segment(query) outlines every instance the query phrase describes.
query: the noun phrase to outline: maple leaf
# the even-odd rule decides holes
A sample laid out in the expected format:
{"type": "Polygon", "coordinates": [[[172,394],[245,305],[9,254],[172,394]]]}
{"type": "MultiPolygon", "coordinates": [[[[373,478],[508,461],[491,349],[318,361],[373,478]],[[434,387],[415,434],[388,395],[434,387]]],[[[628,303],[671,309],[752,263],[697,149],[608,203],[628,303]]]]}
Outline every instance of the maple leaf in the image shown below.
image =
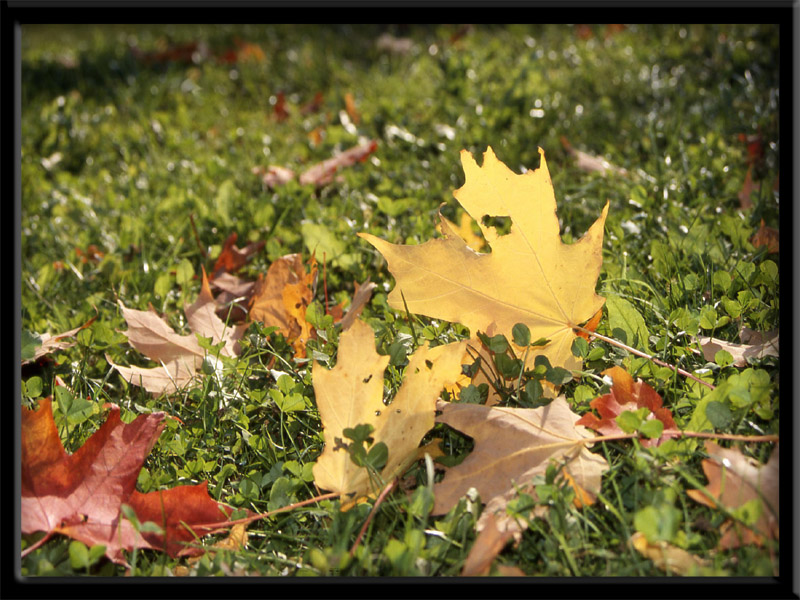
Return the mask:
{"type": "Polygon", "coordinates": [[[473,438],[475,448],[459,465],[446,471],[445,478],[434,486],[435,501],[432,514],[446,513],[473,486],[487,506],[481,519],[485,521],[491,513],[498,514],[516,492],[517,487],[526,488],[535,475],[544,475],[551,460],[563,462],[565,477],[576,491],[576,500],[579,505],[591,504],[600,488],[602,474],[609,466],[604,458],[588,451],[585,440],[594,436],[588,429],[574,424],[578,415],[572,411],[563,396],[559,396],[546,406],[534,409],[502,408],[470,404],[459,404],[439,402],[437,406],[443,413],[435,419],[473,438]]]}
{"type": "Polygon", "coordinates": [[[392,402],[388,406],[383,403],[383,373],[389,362],[389,356],[379,356],[375,349],[375,335],[368,323],[358,320],[340,336],[337,363],[330,371],[315,361],[313,365],[313,385],[323,429],[326,447],[312,470],[318,488],[341,493],[345,510],[358,500],[376,493],[368,469],[353,462],[346,448],[344,430],[365,424],[373,426],[373,445],[382,442],[387,446],[389,456],[379,476],[386,482],[399,475],[417,458],[420,439],[434,426],[436,401],[445,383],[454,381],[460,372],[466,342],[433,347],[422,346],[411,355],[401,386],[392,402]]]}
{"type": "Polygon", "coordinates": [[[600,414],[601,419],[592,413],[586,413],[575,424],[585,426],[605,435],[624,433],[615,419],[625,411],[635,411],[641,408],[647,408],[651,412],[644,418],[648,420],[657,419],[663,423],[662,435],[654,439],[640,439],[641,445],[647,447],[656,446],[669,439],[678,435],[677,427],[669,410],[662,406],[662,398],[654,389],[641,379],[635,382],[631,376],[621,367],[616,366],[603,371],[603,375],[609,375],[614,383],[609,393],[592,400],[589,405],[600,414]]]}
{"type": "Polygon", "coordinates": [[[280,258],[271,264],[265,276],[259,276],[253,289],[249,307],[249,315],[252,320],[261,321],[264,325],[277,327],[287,340],[291,340],[295,349],[295,356],[301,357],[305,356],[305,342],[313,336],[313,330],[304,317],[306,309],[313,299],[313,285],[317,275],[316,260],[312,257],[310,261],[310,272],[306,273],[301,254],[291,254],[280,258]]]}
{"type": "Polygon", "coordinates": [[[210,338],[213,344],[225,343],[219,353],[230,358],[240,353],[238,342],[244,332],[245,326],[228,327],[215,313],[216,305],[204,270],[201,291],[193,304],[184,308],[188,324],[194,334],[178,335],[166,322],[153,311],[142,311],[128,308],[120,301],[121,310],[129,328],[125,334],[133,347],[162,366],[154,368],[126,367],[115,364],[107,355],[108,361],[129,383],[142,386],[149,392],[156,394],[174,393],[193,381],[207,354],[206,350],[201,347],[195,334],[210,338]]]}
{"type": "Polygon", "coordinates": [[[747,330],[750,334],[744,332],[740,333],[743,339],[754,342],[749,344],[740,344],[729,342],[712,337],[698,337],[697,340],[707,361],[714,362],[717,352],[724,350],[730,353],[734,360],[732,364],[737,367],[748,367],[748,359],[759,359],[769,356],[779,357],[779,330],[775,329],[769,332],[764,333],[747,330]]]}
{"type": "Polygon", "coordinates": [[[714,508],[720,505],[729,510],[737,509],[750,502],[759,500],[761,504],[760,515],[751,530],[738,522],[728,521],[721,526],[722,535],[718,547],[723,550],[753,544],[762,545],[765,538],[777,540],[779,535],[779,445],[776,445],[770,458],[765,465],[743,455],[739,450],[723,448],[708,440],[704,446],[710,458],[702,461],[703,470],[709,482],[705,490],[688,490],[687,494],[697,502],[714,508]]]}
{"type": "Polygon", "coordinates": [[[21,363],[23,365],[33,362],[53,351],[66,349],[74,345],[74,342],[70,342],[65,339],[73,336],[83,329],[87,328],[96,320],[97,316],[95,316],[81,326],[59,334],[53,335],[47,333],[37,336],[39,340],[33,340],[40,344],[33,350],[33,354],[28,358],[22,358],[21,363]]]}
{"type": "Polygon", "coordinates": [[[141,548],[167,551],[172,557],[201,554],[204,550],[185,545],[195,540],[195,534],[203,535],[225,529],[232,510],[214,501],[207,493],[207,482],[141,494],[134,488],[143,463],[162,431],[165,413],[159,412],[139,416],[129,424],[121,423],[119,407],[113,405],[104,424],[72,455],[67,454],[60,440],[53,417],[51,398],[40,400],[37,410],[23,409],[21,445],[21,532],[26,535],[42,530],[48,536],[62,534],[90,545],[106,545],[105,555],[114,562],[127,564],[121,551],[141,548]],[[130,506],[140,523],[153,522],[162,529],[157,532],[137,529],[132,522],[123,516],[122,504],[130,506]]]}
{"type": "Polygon", "coordinates": [[[389,305],[398,310],[407,310],[434,318],[463,323],[474,335],[481,330],[490,336],[500,333],[510,339],[513,326],[518,323],[528,325],[532,339],[544,338],[551,341],[537,352],[548,357],[551,365],[569,369],[578,369],[581,363],[572,355],[571,344],[575,337],[574,327],[586,322],[600,310],[605,300],[594,292],[601,265],[603,228],[608,209],[608,202],[601,215],[580,240],[568,245],[561,242],[553,189],[543,151],[539,168],[518,176],[497,159],[490,146],[484,154],[483,166],[479,167],[470,153],[462,150],[461,159],[466,176],[466,184],[454,192],[454,196],[480,227],[492,251],[488,254],[475,253],[443,219],[439,225],[444,237],[413,246],[395,245],[365,233],[358,234],[374,246],[386,259],[397,282],[389,297],[389,305]],[[510,234],[499,236],[495,228],[484,224],[484,217],[508,217],[511,221],[510,234]]]}

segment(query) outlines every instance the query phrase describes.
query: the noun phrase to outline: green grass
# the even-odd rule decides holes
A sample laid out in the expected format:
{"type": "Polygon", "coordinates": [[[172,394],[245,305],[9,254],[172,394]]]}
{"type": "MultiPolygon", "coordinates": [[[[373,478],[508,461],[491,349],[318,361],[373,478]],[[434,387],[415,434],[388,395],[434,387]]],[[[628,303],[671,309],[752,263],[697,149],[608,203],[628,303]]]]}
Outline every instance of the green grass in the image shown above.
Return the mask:
{"type": "MultiPolygon", "coordinates": [[[[777,433],[779,428],[779,361],[765,358],[745,370],[708,362],[690,350],[696,333],[737,342],[740,325],[763,331],[779,326],[778,258],[748,242],[761,221],[778,228],[778,194],[772,192],[780,158],[777,29],[772,26],[631,26],[605,40],[602,25],[584,40],[573,26],[476,26],[452,43],[457,26],[389,27],[414,42],[410,54],[381,53],[374,44],[384,28],[363,26],[146,26],[80,27],[22,26],[22,329],[57,334],[99,315],[71,349],[53,354],[54,362],[23,370],[23,406],[52,393],[58,375],[81,397],[119,404],[125,420],[160,409],[184,421],[169,421],[138,479],[142,492],[207,480],[214,499],[262,513],[318,494],[309,470],[323,446],[308,362],[294,362],[290,345],[253,324],[247,332],[242,357],[189,392],[157,399],[123,381],[106,362],[147,365],[118,332],[127,329],[116,299],[137,310],[151,305],[179,331],[186,332],[182,307],[196,297],[205,260],[192,231],[192,214],[200,241],[213,258],[230,232],[238,232],[240,242],[266,240],[266,248],[239,273],[254,279],[281,255],[313,250],[300,225],[312,222],[335,241],[337,256],[327,256],[327,292],[337,302],[368,276],[380,286],[362,316],[375,328],[380,352],[393,354],[386,385],[395,390],[414,338],[407,317],[388,308],[385,297],[393,282],[383,259],[354,234],[365,230],[393,242],[418,243],[433,237],[437,208],[454,221],[461,212],[451,193],[464,182],[458,152],[482,153],[489,146],[514,171],[537,166],[539,145],[547,152],[565,242],[579,238],[610,200],[598,294],[616,299],[597,329],[721,387],[716,397],[732,414],[719,433],[777,433]],[[299,169],[356,144],[361,136],[379,140],[375,157],[342,172],[344,180],[317,190],[295,184],[266,190],[250,169],[273,164],[299,169]],[[216,62],[144,64],[129,51],[132,43],[145,52],[199,39],[214,53],[232,47],[236,38],[261,46],[265,61],[222,66],[216,62]],[[740,210],[738,196],[747,170],[747,147],[737,136],[761,132],[765,157],[755,176],[763,183],[750,210],[740,210]],[[602,156],[633,174],[630,178],[581,172],[562,148],[560,136],[581,150],[602,156]],[[280,393],[302,395],[304,410],[283,413],[266,391],[277,386],[268,368],[273,358],[292,378],[280,393]],[[340,119],[345,93],[353,94],[361,117],[355,132],[340,119]],[[272,118],[278,92],[286,94],[292,116],[281,123],[272,118]],[[299,112],[321,91],[322,111],[301,116],[299,112]],[[79,253],[94,243],[104,257],[84,263],[79,253]],[[314,147],[308,134],[324,127],[323,141],[314,147]],[[179,277],[187,260],[196,277],[179,277]]],[[[725,515],[692,501],[684,492],[704,483],[702,443],[682,442],[644,450],[634,441],[598,444],[609,464],[598,503],[578,511],[567,489],[553,489],[546,517],[533,520],[518,546],[508,546],[496,561],[536,576],[663,576],[628,544],[639,511],[655,511],[665,528],[664,539],[712,561],[711,575],[771,576],[780,558],[778,545],[714,552],[725,515]]],[[[200,560],[197,575],[458,575],[472,544],[480,505],[466,499],[445,516],[430,517],[430,493],[423,484],[409,497],[397,491],[385,500],[352,559],[347,555],[370,510],[370,503],[340,513],[337,501],[325,501],[253,523],[247,550],[200,560]]],[[[682,428],[687,426],[708,389],[613,346],[594,341],[582,376],[562,388],[578,413],[608,388],[597,374],[619,364],[657,389],[682,428]]],[[[72,566],[69,540],[59,537],[22,559],[23,575],[123,575],[123,568],[100,559],[88,568],[72,566]]],[[[55,411],[66,448],[74,452],[104,420],[99,408],[66,428],[64,415],[55,411]]],[[[421,340],[445,343],[465,335],[462,327],[418,318],[414,332],[421,340]]],[[[135,575],[169,575],[179,563],[162,553],[137,552],[135,575]]],[[[471,440],[438,425],[450,454],[465,455],[471,440]]],[[[335,356],[338,333],[329,327],[328,341],[310,347],[323,362],[335,356]]],[[[749,455],[766,462],[770,444],[737,444],[749,455]]],[[[426,481],[424,466],[416,466],[417,481],[426,481]]]]}

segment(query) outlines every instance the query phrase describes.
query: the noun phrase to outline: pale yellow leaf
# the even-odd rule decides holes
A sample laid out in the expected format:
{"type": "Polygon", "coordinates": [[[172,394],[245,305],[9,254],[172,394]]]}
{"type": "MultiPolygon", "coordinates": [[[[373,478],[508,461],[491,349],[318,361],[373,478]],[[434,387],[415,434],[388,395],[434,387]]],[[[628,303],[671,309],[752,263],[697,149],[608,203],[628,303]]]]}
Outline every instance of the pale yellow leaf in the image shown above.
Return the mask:
{"type": "Polygon", "coordinates": [[[536,353],[548,356],[551,365],[571,369],[579,368],[580,362],[571,354],[571,344],[575,337],[573,327],[587,322],[602,306],[605,299],[595,294],[596,281],[601,269],[603,228],[609,204],[581,240],[566,245],[560,239],[554,192],[543,150],[539,168],[520,175],[513,172],[488,148],[484,155],[483,165],[479,167],[470,152],[462,151],[461,158],[467,182],[453,194],[478,225],[491,248],[491,254],[474,252],[447,222],[442,220],[439,227],[444,236],[418,245],[394,245],[369,234],[359,233],[384,256],[397,283],[389,297],[389,306],[404,311],[404,298],[410,312],[464,324],[474,334],[480,330],[491,336],[500,333],[511,339],[511,330],[517,322],[529,326],[532,339],[545,338],[551,342],[536,353]],[[510,233],[500,236],[494,228],[483,223],[486,216],[511,218],[510,233]]]}
{"type": "Polygon", "coordinates": [[[323,452],[312,470],[319,489],[342,493],[343,508],[348,508],[352,502],[379,492],[383,482],[372,482],[368,470],[353,463],[344,445],[349,443],[342,430],[362,424],[372,424],[374,443],[383,442],[388,446],[388,460],[380,476],[384,483],[401,474],[417,456],[417,449],[422,438],[434,425],[436,401],[445,383],[454,381],[459,376],[465,342],[429,348],[425,345],[414,352],[405,370],[403,383],[389,406],[383,403],[383,374],[390,357],[378,355],[375,349],[375,337],[372,328],[363,321],[358,320],[340,336],[336,367],[329,370],[315,362],[313,368],[313,384],[326,444],[323,452]]]}

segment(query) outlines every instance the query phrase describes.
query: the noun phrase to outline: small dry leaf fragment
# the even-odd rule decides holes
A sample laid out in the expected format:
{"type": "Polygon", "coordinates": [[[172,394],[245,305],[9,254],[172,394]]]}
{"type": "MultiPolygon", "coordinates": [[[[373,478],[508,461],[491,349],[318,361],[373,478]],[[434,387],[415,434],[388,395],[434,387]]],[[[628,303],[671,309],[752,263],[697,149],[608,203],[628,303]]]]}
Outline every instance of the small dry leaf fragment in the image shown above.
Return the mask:
{"type": "Polygon", "coordinates": [[[663,434],[657,439],[640,439],[641,444],[646,447],[657,446],[679,433],[671,413],[668,409],[662,406],[663,399],[654,389],[641,379],[636,381],[621,367],[616,366],[602,372],[612,378],[613,385],[609,393],[594,399],[590,403],[591,408],[597,411],[601,418],[592,413],[586,413],[575,423],[594,430],[604,435],[611,435],[623,432],[617,423],[616,418],[625,411],[635,411],[641,408],[650,409],[650,414],[645,417],[647,420],[656,419],[664,424],[663,434]]]}
{"type": "Polygon", "coordinates": [[[46,333],[39,336],[41,343],[34,351],[32,358],[20,361],[22,365],[37,361],[40,358],[54,351],[66,349],[74,345],[75,342],[70,342],[65,339],[73,336],[83,329],[87,328],[96,320],[97,316],[95,316],[81,326],[59,334],[53,335],[46,333]]]}
{"type": "MultiPolygon", "coordinates": [[[[525,488],[536,475],[544,475],[551,460],[564,465],[564,469],[571,477],[571,483],[585,503],[592,503],[600,488],[602,474],[609,466],[604,458],[588,451],[586,439],[595,436],[587,429],[575,424],[578,417],[570,408],[565,399],[561,396],[554,399],[549,405],[535,409],[498,408],[472,404],[459,404],[440,402],[437,406],[443,413],[435,419],[473,438],[475,445],[473,451],[458,465],[447,470],[444,479],[434,487],[435,504],[431,514],[444,514],[473,486],[487,505],[485,513],[489,513],[489,506],[494,499],[501,499],[500,503],[494,503],[492,513],[500,511],[516,492],[518,486],[525,488]]],[[[526,490],[535,496],[535,490],[526,490]]]]}
{"type": "Polygon", "coordinates": [[[663,542],[651,544],[641,532],[636,532],[630,539],[631,545],[641,554],[652,561],[660,570],[677,575],[688,576],[701,574],[701,569],[711,567],[711,561],[701,558],[673,545],[663,542]]]}
{"type": "Polygon", "coordinates": [[[719,549],[729,549],[751,544],[762,545],[766,539],[778,540],[779,533],[779,445],[776,445],[770,458],[764,466],[753,459],[745,456],[737,449],[726,449],[708,440],[704,446],[710,458],[702,461],[703,470],[709,482],[704,490],[688,490],[687,494],[697,502],[715,508],[718,504],[729,510],[734,510],[754,500],[759,500],[761,504],[761,513],[753,528],[748,528],[739,522],[728,521],[722,525],[721,532],[722,536],[718,545],[719,549]]]}
{"type": "Polygon", "coordinates": [[[138,475],[146,458],[163,429],[164,412],[141,415],[127,425],[121,421],[119,407],[113,405],[105,423],[72,455],[66,454],[53,419],[51,398],[39,402],[37,410],[22,409],[21,460],[21,532],[27,534],[42,531],[48,534],[62,534],[89,545],[104,545],[106,557],[115,562],[127,565],[122,551],[142,548],[165,551],[174,557],[196,555],[204,550],[185,545],[199,536],[227,529],[231,509],[216,502],[208,495],[206,482],[142,494],[135,489],[138,475]],[[122,504],[130,506],[141,523],[152,521],[162,528],[160,532],[139,532],[122,514],[122,504]]]}
{"type": "Polygon", "coordinates": [[[377,140],[369,140],[369,141],[351,148],[333,157],[311,167],[299,175],[299,182],[302,184],[312,184],[319,187],[331,183],[334,179],[334,175],[342,168],[351,166],[359,162],[363,162],[371,154],[377,149],[377,140]]]}
{"type": "Polygon", "coordinates": [[[554,192],[543,150],[539,168],[520,175],[513,172],[488,148],[480,168],[469,152],[462,151],[461,158],[466,177],[465,185],[454,192],[456,199],[477,223],[492,251],[487,254],[474,252],[444,220],[439,225],[444,237],[416,245],[394,245],[372,235],[358,233],[383,255],[397,283],[389,296],[389,305],[396,310],[412,312],[465,325],[472,333],[483,332],[490,336],[503,333],[510,340],[513,326],[518,323],[528,325],[532,339],[546,338],[551,342],[527,358],[532,362],[535,354],[547,355],[551,365],[569,369],[580,369],[580,362],[572,355],[571,346],[576,334],[573,328],[592,318],[603,305],[604,299],[594,293],[602,262],[603,227],[608,209],[608,203],[597,220],[579,241],[568,245],[561,242],[554,192]],[[510,218],[511,228],[508,234],[500,236],[494,227],[484,223],[484,217],[510,218]]]}
{"type": "Polygon", "coordinates": [[[754,192],[758,192],[761,187],[760,183],[756,184],[753,182],[752,175],[752,165],[749,166],[741,189],[738,194],[738,197],[740,201],[740,207],[742,210],[746,210],[752,207],[753,203],[751,197],[754,192]]]}
{"type": "Polygon", "coordinates": [[[285,184],[297,177],[300,184],[309,184],[321,187],[334,181],[335,176],[340,169],[362,162],[377,149],[377,140],[371,140],[353,147],[331,158],[311,166],[297,176],[296,172],[288,168],[272,165],[265,169],[261,167],[253,167],[252,172],[256,175],[260,175],[264,184],[272,188],[285,184]]]}
{"type": "Polygon", "coordinates": [[[158,368],[126,367],[116,364],[106,355],[108,361],[130,384],[143,386],[149,392],[156,394],[173,393],[192,383],[208,352],[200,346],[196,334],[210,338],[213,344],[225,342],[219,353],[232,358],[240,353],[238,342],[244,332],[245,326],[228,327],[216,314],[216,304],[204,271],[201,292],[193,304],[185,308],[187,322],[193,333],[185,335],[178,334],[166,322],[153,311],[142,311],[128,308],[120,301],[121,310],[129,329],[124,333],[133,347],[152,360],[162,364],[158,368]]]}
{"type": "Polygon", "coordinates": [[[768,253],[779,253],[779,230],[771,227],[766,226],[764,221],[762,218],[759,229],[749,240],[756,248],[764,246],[767,248],[768,253]]]}
{"type": "Polygon", "coordinates": [[[414,43],[411,38],[403,37],[396,37],[387,33],[385,33],[376,38],[375,45],[378,50],[398,54],[407,54],[412,51],[414,47],[414,43]]]}
{"type": "Polygon", "coordinates": [[[382,486],[371,482],[368,469],[356,465],[343,445],[348,443],[342,430],[362,424],[372,424],[374,443],[384,442],[388,449],[388,459],[380,475],[384,483],[401,474],[416,458],[420,440],[434,425],[436,401],[445,383],[453,381],[460,373],[464,342],[430,348],[423,346],[413,353],[405,370],[403,382],[394,399],[387,406],[383,401],[383,375],[390,357],[378,355],[375,349],[375,335],[368,323],[358,320],[340,336],[337,363],[333,369],[326,369],[315,361],[313,365],[313,384],[325,440],[325,449],[312,470],[318,488],[342,493],[343,509],[348,509],[359,499],[375,495],[382,486]]]}
{"type": "Polygon", "coordinates": [[[488,573],[495,558],[505,546],[513,537],[513,533],[509,531],[501,532],[498,528],[494,514],[489,514],[485,525],[477,537],[465,561],[461,576],[482,576],[488,573]]]}
{"type": "Polygon", "coordinates": [[[738,344],[711,337],[698,337],[697,340],[702,350],[705,359],[710,362],[714,362],[717,352],[724,350],[732,354],[734,366],[743,368],[748,366],[748,359],[759,359],[769,356],[779,357],[779,330],[775,329],[764,334],[757,332],[760,337],[747,337],[751,344],[738,344]]]}
{"type": "Polygon", "coordinates": [[[342,331],[348,329],[357,319],[370,299],[373,291],[378,285],[370,281],[369,277],[361,284],[354,282],[355,289],[352,301],[347,312],[341,320],[342,331]]]}
{"type": "Polygon", "coordinates": [[[586,172],[597,172],[603,175],[608,173],[612,173],[623,176],[628,176],[627,170],[616,166],[601,157],[595,156],[579,150],[575,149],[563,135],[560,139],[562,145],[569,155],[575,158],[577,168],[586,172]]]}

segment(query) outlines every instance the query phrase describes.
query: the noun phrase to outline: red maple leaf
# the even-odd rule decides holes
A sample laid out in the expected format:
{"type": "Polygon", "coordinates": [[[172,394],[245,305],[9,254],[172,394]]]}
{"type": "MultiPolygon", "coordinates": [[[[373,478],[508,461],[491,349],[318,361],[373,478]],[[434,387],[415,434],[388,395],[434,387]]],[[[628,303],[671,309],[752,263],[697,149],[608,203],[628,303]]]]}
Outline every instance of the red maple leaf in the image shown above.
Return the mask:
{"type": "Polygon", "coordinates": [[[650,414],[645,419],[657,419],[665,425],[662,434],[658,439],[641,439],[642,446],[657,446],[667,439],[678,436],[678,430],[670,411],[662,405],[662,398],[655,390],[641,379],[635,382],[631,376],[622,368],[615,366],[604,371],[603,375],[609,375],[614,382],[609,393],[594,399],[590,402],[590,406],[598,412],[600,418],[590,411],[575,423],[592,429],[604,435],[623,433],[616,421],[616,417],[626,411],[635,411],[644,407],[650,410],[650,414]]]}
{"type": "Polygon", "coordinates": [[[201,536],[227,529],[232,509],[216,502],[207,494],[207,482],[142,494],[134,488],[143,463],[163,429],[164,412],[141,415],[129,424],[121,423],[119,407],[113,405],[105,423],[72,455],[67,454],[60,440],[52,413],[51,398],[40,400],[38,410],[22,410],[21,533],[47,532],[45,538],[27,550],[35,548],[54,534],[63,534],[89,545],[105,545],[107,558],[127,566],[122,550],[141,548],[165,551],[172,557],[198,555],[204,552],[202,548],[186,545],[201,536]],[[131,507],[140,523],[152,522],[161,528],[159,532],[140,531],[122,514],[123,503],[131,507]]]}

